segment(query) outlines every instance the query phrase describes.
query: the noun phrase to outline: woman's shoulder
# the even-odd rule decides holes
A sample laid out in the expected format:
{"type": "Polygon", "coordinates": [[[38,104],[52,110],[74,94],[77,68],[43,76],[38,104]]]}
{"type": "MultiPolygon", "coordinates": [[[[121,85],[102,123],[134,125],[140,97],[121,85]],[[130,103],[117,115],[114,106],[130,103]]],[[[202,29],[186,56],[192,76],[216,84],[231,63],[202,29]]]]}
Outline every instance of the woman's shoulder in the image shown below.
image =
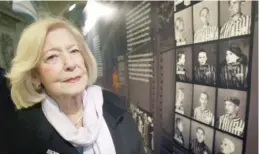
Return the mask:
{"type": "Polygon", "coordinates": [[[49,124],[43,112],[41,107],[41,103],[38,103],[33,106],[25,109],[17,110],[13,115],[11,119],[12,119],[11,125],[12,124],[16,126],[17,126],[18,130],[22,130],[20,131],[27,130],[31,130],[35,131],[43,129],[45,130],[48,128],[49,124]]]}
{"type": "Polygon", "coordinates": [[[45,149],[45,143],[50,137],[53,130],[47,121],[41,109],[41,105],[40,103],[26,109],[17,110],[10,119],[8,126],[8,133],[7,131],[8,137],[9,137],[7,141],[8,147],[8,152],[18,153],[25,152],[40,152],[45,149]]]}
{"type": "Polygon", "coordinates": [[[16,111],[13,117],[19,120],[16,121],[23,121],[24,123],[27,122],[29,123],[30,121],[30,124],[34,122],[37,122],[39,118],[40,119],[43,115],[43,113],[41,107],[41,103],[38,103],[30,107],[25,109],[21,109],[16,111]]]}

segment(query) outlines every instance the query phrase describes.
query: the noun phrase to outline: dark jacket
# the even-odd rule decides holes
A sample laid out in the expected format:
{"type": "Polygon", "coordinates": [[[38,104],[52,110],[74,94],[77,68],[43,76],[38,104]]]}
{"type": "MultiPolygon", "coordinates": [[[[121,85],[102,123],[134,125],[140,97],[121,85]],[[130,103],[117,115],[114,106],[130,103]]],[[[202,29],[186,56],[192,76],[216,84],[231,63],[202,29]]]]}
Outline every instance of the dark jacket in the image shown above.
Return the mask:
{"type": "MultiPolygon", "coordinates": [[[[1,120],[5,117],[10,116],[13,111],[14,113],[14,110],[15,108],[11,98],[10,89],[9,89],[7,80],[4,76],[5,72],[4,70],[0,68],[0,117],[1,115],[0,120],[1,120]]],[[[1,122],[2,124],[2,121],[1,122]]]]}
{"type": "MultiPolygon", "coordinates": [[[[77,154],[79,153],[75,147],[70,143],[63,139],[47,120],[41,108],[41,103],[34,106],[25,110],[18,111],[14,117],[14,120],[10,124],[9,129],[8,140],[8,153],[38,153],[45,154],[49,150],[54,151],[58,153],[71,154],[77,154]]],[[[135,123],[127,109],[119,105],[124,103],[119,103],[119,99],[117,95],[110,93],[103,89],[104,104],[103,105],[103,114],[111,134],[114,144],[116,152],[117,153],[137,154],[144,153],[144,148],[142,143],[140,134],[135,123]]]]}
{"type": "Polygon", "coordinates": [[[3,139],[7,139],[7,135],[6,133],[8,120],[12,115],[15,110],[14,104],[13,103],[11,99],[10,90],[8,87],[7,80],[4,76],[4,70],[0,68],[0,154],[2,149],[2,152],[5,147],[6,149],[6,142],[1,140],[3,139]]]}

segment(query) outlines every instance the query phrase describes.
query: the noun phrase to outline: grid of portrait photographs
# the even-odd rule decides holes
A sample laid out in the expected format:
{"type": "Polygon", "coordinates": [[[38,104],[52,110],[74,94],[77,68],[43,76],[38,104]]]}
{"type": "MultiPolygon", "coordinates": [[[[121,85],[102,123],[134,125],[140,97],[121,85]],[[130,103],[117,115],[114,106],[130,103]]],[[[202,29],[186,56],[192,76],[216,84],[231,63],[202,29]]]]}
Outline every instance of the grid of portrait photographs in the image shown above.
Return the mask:
{"type": "Polygon", "coordinates": [[[130,104],[130,110],[132,114],[132,116],[137,125],[143,141],[144,147],[146,153],[152,153],[154,150],[154,125],[153,118],[152,114],[142,109],[136,105],[132,104],[130,104]]]}
{"type": "Polygon", "coordinates": [[[184,7],[185,1],[177,1],[174,3],[175,9],[174,14],[175,48],[176,86],[174,107],[174,121],[173,138],[175,142],[180,144],[191,153],[205,154],[206,153],[221,153],[228,154],[233,153],[238,154],[246,152],[243,146],[246,140],[246,127],[248,119],[248,110],[249,94],[250,90],[249,81],[251,73],[249,56],[250,57],[252,50],[250,45],[252,36],[251,31],[253,24],[251,24],[252,13],[252,1],[244,0],[212,1],[188,2],[189,5],[184,7]],[[182,4],[182,7],[175,7],[182,4]]]}

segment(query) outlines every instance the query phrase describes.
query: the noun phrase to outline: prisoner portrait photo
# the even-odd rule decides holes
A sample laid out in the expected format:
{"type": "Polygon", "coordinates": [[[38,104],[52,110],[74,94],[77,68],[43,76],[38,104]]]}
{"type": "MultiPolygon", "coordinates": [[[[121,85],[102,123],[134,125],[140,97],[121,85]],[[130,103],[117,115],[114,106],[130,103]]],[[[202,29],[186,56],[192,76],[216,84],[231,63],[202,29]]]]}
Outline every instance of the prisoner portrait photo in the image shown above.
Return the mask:
{"type": "Polygon", "coordinates": [[[249,53],[249,47],[250,39],[247,37],[244,38],[231,40],[224,41],[220,43],[219,51],[220,55],[219,69],[220,79],[220,87],[227,88],[246,90],[248,86],[247,82],[248,74],[249,53]]]}
{"type": "Polygon", "coordinates": [[[243,143],[242,140],[241,140],[230,135],[219,131],[216,131],[215,140],[214,148],[215,152],[213,153],[220,154],[242,154],[243,143]]]}
{"type": "Polygon", "coordinates": [[[194,39],[194,43],[207,42],[205,41],[217,40],[218,38],[218,1],[204,1],[193,6],[193,15],[194,39]]]}
{"type": "Polygon", "coordinates": [[[221,39],[226,38],[243,35],[250,34],[251,24],[251,8],[252,1],[248,0],[230,0],[228,1],[220,1],[220,37],[221,39]]]}
{"type": "Polygon", "coordinates": [[[190,148],[191,152],[195,154],[210,154],[212,153],[213,143],[213,129],[202,124],[194,121],[192,121],[191,128],[191,133],[190,148]]]}
{"type": "Polygon", "coordinates": [[[186,148],[189,148],[189,140],[190,136],[189,138],[190,132],[190,119],[184,117],[176,114],[175,116],[174,127],[174,138],[173,138],[177,143],[182,145],[186,148]]]}
{"type": "Polygon", "coordinates": [[[192,115],[195,120],[202,122],[209,125],[214,126],[215,119],[214,115],[215,107],[215,101],[216,89],[215,87],[211,87],[199,85],[194,85],[193,92],[193,115],[192,115]]]}
{"type": "Polygon", "coordinates": [[[217,114],[217,128],[230,133],[241,137],[244,135],[244,131],[246,123],[245,120],[246,115],[246,111],[247,101],[246,103],[247,97],[247,93],[244,91],[225,89],[218,89],[218,93],[217,114]]]}
{"type": "Polygon", "coordinates": [[[189,23],[192,21],[192,7],[190,7],[188,8],[183,10],[179,12],[175,13],[174,18],[175,36],[176,46],[179,46],[191,44],[193,43],[193,41],[192,34],[193,36],[192,28],[192,24],[189,23]]]}
{"type": "Polygon", "coordinates": [[[217,57],[216,52],[217,54],[217,48],[215,43],[210,43],[212,44],[208,44],[196,45],[194,46],[194,50],[193,69],[194,75],[193,79],[194,83],[201,84],[210,85],[214,86],[216,83],[216,77],[217,73],[216,71],[217,57]]]}
{"type": "Polygon", "coordinates": [[[183,47],[185,48],[180,48],[176,49],[176,80],[178,81],[187,82],[191,82],[192,80],[192,51],[191,47],[183,47]]]}
{"type": "Polygon", "coordinates": [[[177,82],[176,85],[176,95],[175,108],[175,112],[176,112],[183,115],[190,116],[191,116],[192,97],[192,84],[183,83],[179,82],[177,82]]]}

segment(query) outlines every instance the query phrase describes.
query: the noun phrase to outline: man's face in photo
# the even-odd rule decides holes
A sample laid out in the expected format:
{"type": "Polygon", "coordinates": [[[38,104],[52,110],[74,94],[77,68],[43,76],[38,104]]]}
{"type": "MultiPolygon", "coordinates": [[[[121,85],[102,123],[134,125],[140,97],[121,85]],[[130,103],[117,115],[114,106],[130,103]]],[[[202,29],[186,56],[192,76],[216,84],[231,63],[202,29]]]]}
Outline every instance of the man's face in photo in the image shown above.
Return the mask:
{"type": "Polygon", "coordinates": [[[200,19],[203,25],[204,25],[208,23],[209,13],[208,9],[204,8],[203,8],[200,13],[200,19]]]}
{"type": "Polygon", "coordinates": [[[208,98],[207,94],[203,93],[201,93],[200,96],[200,103],[203,110],[205,110],[207,106],[208,102],[208,98]]]}
{"type": "Polygon", "coordinates": [[[226,102],[225,100],[225,110],[226,114],[236,114],[239,108],[237,105],[232,102],[227,100],[226,102]]]}
{"type": "Polygon", "coordinates": [[[198,56],[198,60],[200,65],[205,65],[207,61],[207,56],[206,52],[202,51],[200,52],[199,52],[198,56]]]}
{"type": "Polygon", "coordinates": [[[184,24],[182,19],[179,18],[175,21],[176,27],[177,30],[182,32],[183,30],[184,32],[184,24]]]}
{"type": "Polygon", "coordinates": [[[181,65],[184,65],[185,63],[185,54],[181,54],[180,59],[179,57],[179,62],[177,62],[181,65]]]}
{"type": "Polygon", "coordinates": [[[184,100],[184,93],[182,89],[178,89],[178,101],[180,101],[180,102],[184,100]]]}
{"type": "Polygon", "coordinates": [[[220,147],[222,153],[227,154],[233,153],[234,150],[235,149],[230,146],[234,144],[230,144],[233,143],[229,141],[231,140],[225,139],[224,139],[221,144],[220,147]]]}
{"type": "Polygon", "coordinates": [[[242,2],[239,0],[230,0],[229,3],[229,8],[228,9],[231,17],[235,16],[237,14],[241,13],[241,6],[242,2]]]}
{"type": "Polygon", "coordinates": [[[177,123],[177,127],[181,133],[182,131],[183,133],[183,125],[182,121],[179,121],[178,125],[177,123]]]}
{"type": "Polygon", "coordinates": [[[204,142],[205,136],[205,132],[204,134],[203,130],[199,129],[197,129],[196,133],[197,141],[200,143],[204,142]]]}

